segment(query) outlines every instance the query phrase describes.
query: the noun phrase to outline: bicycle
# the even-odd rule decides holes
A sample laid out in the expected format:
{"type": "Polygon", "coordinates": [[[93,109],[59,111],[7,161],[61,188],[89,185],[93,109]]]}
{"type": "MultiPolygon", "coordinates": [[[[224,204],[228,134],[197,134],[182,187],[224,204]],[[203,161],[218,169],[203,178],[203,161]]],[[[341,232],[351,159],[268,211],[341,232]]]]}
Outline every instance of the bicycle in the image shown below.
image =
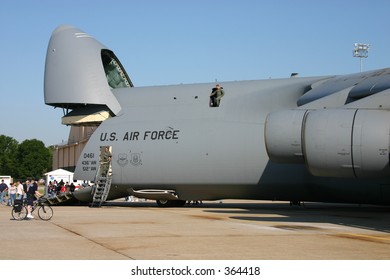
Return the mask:
{"type": "MultiPolygon", "coordinates": [[[[46,203],[47,199],[38,198],[33,204],[31,214],[37,209],[38,213],[38,217],[42,220],[48,221],[49,220],[53,217],[53,210],[51,206],[46,203]]],[[[13,208],[11,212],[12,216],[15,220],[22,220],[27,219],[28,211],[26,206],[24,206],[22,200],[18,200],[20,201],[15,200],[15,202],[13,208]]]]}

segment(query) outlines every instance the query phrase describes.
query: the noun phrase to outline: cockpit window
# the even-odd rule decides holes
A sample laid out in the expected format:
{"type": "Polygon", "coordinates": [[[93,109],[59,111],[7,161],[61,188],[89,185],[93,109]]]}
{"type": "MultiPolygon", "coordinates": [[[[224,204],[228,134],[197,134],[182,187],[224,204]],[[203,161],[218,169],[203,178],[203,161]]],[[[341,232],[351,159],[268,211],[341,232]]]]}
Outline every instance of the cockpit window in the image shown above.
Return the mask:
{"type": "Polygon", "coordinates": [[[120,88],[133,87],[133,85],[125,70],[113,52],[109,50],[102,50],[101,54],[103,65],[107,79],[107,81],[111,89],[120,88]]]}

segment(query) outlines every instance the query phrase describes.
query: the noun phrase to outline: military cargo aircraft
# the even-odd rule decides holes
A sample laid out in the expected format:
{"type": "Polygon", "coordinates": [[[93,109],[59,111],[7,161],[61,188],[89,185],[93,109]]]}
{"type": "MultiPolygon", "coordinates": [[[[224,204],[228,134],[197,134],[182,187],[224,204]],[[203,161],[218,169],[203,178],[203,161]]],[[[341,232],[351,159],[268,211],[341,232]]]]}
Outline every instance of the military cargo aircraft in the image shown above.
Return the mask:
{"type": "Polygon", "coordinates": [[[48,45],[45,69],[44,94],[46,105],[67,109],[62,122],[73,125],[96,124],[96,129],[81,153],[74,174],[74,179],[94,181],[95,185],[75,192],[74,196],[81,201],[87,201],[100,205],[104,201],[129,196],[156,200],[160,206],[180,206],[191,200],[248,199],[290,201],[293,205],[304,201],[390,205],[390,168],[389,164],[390,122],[390,68],[354,74],[313,77],[291,77],[283,79],[219,82],[219,88],[213,83],[181,85],[135,87],[115,53],[86,33],[72,26],[63,25],[55,29],[48,45]],[[106,118],[97,121],[89,116],[105,114],[106,118]]]}

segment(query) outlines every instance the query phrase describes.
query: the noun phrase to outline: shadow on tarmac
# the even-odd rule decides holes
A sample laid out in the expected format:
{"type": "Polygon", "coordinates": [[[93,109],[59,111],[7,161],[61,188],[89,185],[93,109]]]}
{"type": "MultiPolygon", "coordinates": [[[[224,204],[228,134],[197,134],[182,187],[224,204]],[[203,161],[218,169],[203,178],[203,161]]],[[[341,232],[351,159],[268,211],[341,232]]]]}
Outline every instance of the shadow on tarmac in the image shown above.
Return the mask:
{"type": "MultiPolygon", "coordinates": [[[[298,224],[305,223],[323,223],[334,224],[358,228],[378,231],[386,233],[390,233],[390,207],[386,206],[363,205],[349,204],[315,203],[305,203],[301,206],[292,206],[287,202],[252,202],[239,201],[235,202],[230,200],[227,202],[204,202],[201,204],[186,204],[183,208],[197,208],[202,209],[204,213],[217,214],[228,214],[230,219],[249,221],[294,223],[298,224]]],[[[114,201],[105,203],[103,207],[149,207],[158,208],[157,204],[153,201],[137,202],[114,201]]],[[[295,228],[292,224],[291,229],[299,229],[303,227],[296,224],[295,228]]]]}

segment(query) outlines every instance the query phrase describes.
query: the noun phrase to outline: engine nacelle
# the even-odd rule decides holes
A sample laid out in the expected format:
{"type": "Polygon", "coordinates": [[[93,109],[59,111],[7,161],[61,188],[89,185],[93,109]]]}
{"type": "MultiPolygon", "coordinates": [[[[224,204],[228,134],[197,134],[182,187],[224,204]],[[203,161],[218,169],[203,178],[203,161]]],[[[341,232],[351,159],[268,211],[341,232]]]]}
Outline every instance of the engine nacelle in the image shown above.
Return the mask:
{"type": "Polygon", "coordinates": [[[275,112],[268,115],[265,124],[265,131],[264,133],[267,152],[270,159],[275,162],[284,163],[304,163],[304,160],[302,146],[302,127],[307,110],[300,110],[296,109],[294,110],[288,110],[275,112]]]}
{"type": "Polygon", "coordinates": [[[335,177],[358,177],[356,178],[390,176],[389,156],[390,136],[390,112],[382,110],[346,109],[328,109],[312,111],[306,111],[297,109],[273,113],[267,117],[265,129],[265,141],[268,154],[271,160],[284,163],[299,162],[303,159],[310,173],[316,176],[335,177]]]}

